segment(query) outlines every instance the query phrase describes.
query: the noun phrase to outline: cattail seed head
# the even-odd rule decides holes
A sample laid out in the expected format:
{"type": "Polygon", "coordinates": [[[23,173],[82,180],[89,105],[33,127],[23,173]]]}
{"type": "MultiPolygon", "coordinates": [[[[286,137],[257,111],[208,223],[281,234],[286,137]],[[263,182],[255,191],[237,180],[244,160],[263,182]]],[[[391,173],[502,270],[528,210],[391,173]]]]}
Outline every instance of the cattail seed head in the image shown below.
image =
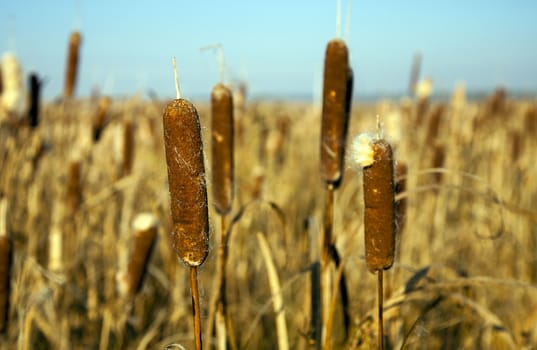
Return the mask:
{"type": "Polygon", "coordinates": [[[175,99],[166,106],[163,116],[164,136],[172,217],[174,227],[171,236],[171,245],[181,259],[191,267],[202,265],[208,254],[208,235],[209,231],[207,198],[201,129],[198,114],[194,106],[188,101],[184,99],[175,99]]]}
{"type": "Polygon", "coordinates": [[[234,167],[233,146],[234,134],[233,101],[231,89],[220,83],[213,88],[211,95],[211,116],[212,178],[213,199],[216,211],[223,216],[231,210],[233,198],[233,171],[234,167]]]}
{"type": "Polygon", "coordinates": [[[74,215],[79,207],[81,200],[81,169],[80,161],[74,160],[69,164],[67,184],[66,203],[69,216],[74,215]]]}
{"type": "MultiPolygon", "coordinates": [[[[445,158],[445,149],[443,145],[438,143],[434,145],[433,152],[432,167],[435,168],[441,168],[444,166],[445,158]]],[[[442,177],[442,172],[438,172],[432,175],[434,175],[434,180],[437,185],[441,183],[442,177]]]]}
{"type": "Polygon", "coordinates": [[[92,126],[93,142],[95,143],[99,141],[105,124],[105,120],[107,115],[110,104],[110,97],[104,96],[99,99],[98,109],[92,121],[92,126]]]}
{"type": "Polygon", "coordinates": [[[395,235],[394,166],[391,145],[383,139],[372,139],[368,145],[363,140],[368,139],[364,137],[362,141],[356,143],[369,148],[371,150],[362,150],[361,153],[368,154],[373,152],[373,163],[368,159],[362,163],[358,163],[363,167],[364,217],[365,249],[367,266],[371,272],[389,268],[393,265],[395,245],[395,235]]]}
{"type": "Polygon", "coordinates": [[[36,73],[31,73],[29,77],[30,95],[30,105],[28,113],[29,120],[30,126],[34,128],[38,126],[39,122],[39,113],[40,93],[42,82],[39,78],[36,73]]]}
{"type": "Polygon", "coordinates": [[[333,39],[328,43],[325,54],[324,75],[323,98],[321,134],[321,176],[325,182],[333,184],[336,186],[340,183],[343,171],[344,152],[350,107],[350,98],[352,94],[352,70],[350,70],[348,60],[348,50],[345,42],[339,39],[333,39]]]}
{"type": "Polygon", "coordinates": [[[123,152],[122,163],[122,175],[127,176],[131,174],[133,164],[134,156],[134,146],[135,148],[134,139],[134,134],[132,122],[126,119],[123,126],[123,144],[122,148],[123,152]]]}
{"type": "MultiPolygon", "coordinates": [[[[405,162],[398,162],[395,169],[396,175],[395,190],[396,194],[400,194],[406,192],[407,182],[406,177],[408,172],[408,168],[405,162]]],[[[397,230],[400,234],[403,231],[405,222],[407,205],[407,198],[403,198],[398,200],[396,204],[397,214],[397,230]]]]}
{"type": "Polygon", "coordinates": [[[79,31],[75,31],[71,33],[69,40],[67,62],[65,79],[64,92],[64,97],[71,97],[73,96],[76,83],[78,67],[79,59],[79,49],[81,41],[81,35],[79,31]]]}
{"type": "Polygon", "coordinates": [[[128,265],[126,278],[127,280],[127,293],[131,296],[135,295],[140,290],[154,244],[157,231],[158,220],[153,214],[147,213],[143,213],[136,216],[133,222],[134,235],[134,239],[132,251],[128,265]]]}

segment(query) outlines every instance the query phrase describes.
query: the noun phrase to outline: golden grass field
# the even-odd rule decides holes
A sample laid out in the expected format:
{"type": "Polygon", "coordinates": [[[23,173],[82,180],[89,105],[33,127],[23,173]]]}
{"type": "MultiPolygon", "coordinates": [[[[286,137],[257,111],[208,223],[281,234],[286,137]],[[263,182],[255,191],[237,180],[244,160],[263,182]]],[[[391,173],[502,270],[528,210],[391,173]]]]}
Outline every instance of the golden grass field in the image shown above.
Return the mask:
{"type": "MultiPolygon", "coordinates": [[[[92,143],[92,121],[98,109],[98,99],[74,100],[44,104],[38,129],[5,121],[0,127],[0,190],[7,204],[5,224],[14,246],[10,280],[8,328],[0,339],[2,349],[193,349],[193,336],[188,270],[178,261],[168,242],[171,220],[161,117],[166,101],[148,101],[136,96],[111,102],[100,142],[92,143]],[[132,299],[119,294],[117,277],[125,268],[132,245],[132,220],[141,212],[151,212],[159,219],[158,236],[140,292],[132,299]],[[125,121],[132,124],[132,169],[125,169],[125,121]],[[60,259],[49,259],[53,236],[61,238],[60,259]],[[80,181],[70,182],[69,171],[79,161],[80,181]]],[[[537,349],[537,161],[537,129],[536,100],[519,100],[497,94],[485,100],[429,102],[427,106],[413,100],[353,104],[348,143],[360,132],[377,132],[377,114],[385,137],[393,144],[395,160],[408,165],[407,190],[396,197],[408,200],[404,228],[398,233],[396,263],[385,275],[385,337],[389,349],[537,349]],[[438,119],[433,116],[439,104],[444,108],[438,119]]],[[[228,309],[240,349],[275,349],[277,342],[275,318],[266,270],[256,235],[260,232],[267,237],[281,285],[290,348],[307,350],[310,327],[311,265],[319,259],[318,242],[322,229],[324,186],[319,174],[320,107],[308,103],[268,102],[248,103],[244,110],[236,110],[235,169],[235,197],[232,212],[227,219],[231,232],[227,278],[228,309]]],[[[351,328],[345,340],[339,302],[333,329],[333,349],[370,349],[376,345],[376,277],[367,270],[364,257],[362,175],[346,161],[344,180],[335,195],[334,233],[348,287],[351,328]]],[[[205,331],[221,226],[211,201],[209,105],[195,102],[200,114],[205,150],[211,231],[209,259],[198,269],[203,323],[205,331]]],[[[213,341],[204,333],[204,344],[207,348],[213,341]]]]}

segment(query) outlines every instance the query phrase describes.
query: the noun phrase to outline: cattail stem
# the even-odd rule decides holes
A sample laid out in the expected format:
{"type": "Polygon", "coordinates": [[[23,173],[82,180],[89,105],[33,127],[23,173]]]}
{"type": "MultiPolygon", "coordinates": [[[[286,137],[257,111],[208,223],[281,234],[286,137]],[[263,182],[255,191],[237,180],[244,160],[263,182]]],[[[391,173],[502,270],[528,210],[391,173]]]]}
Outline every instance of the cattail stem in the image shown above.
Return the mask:
{"type": "Polygon", "coordinates": [[[322,256],[323,270],[325,267],[329,260],[330,247],[332,243],[333,216],[334,187],[333,184],[327,184],[326,188],[325,197],[325,201],[324,222],[323,229],[322,252],[322,256]]]}
{"type": "Polygon", "coordinates": [[[379,270],[377,271],[378,281],[377,285],[378,299],[378,349],[381,350],[383,349],[383,293],[383,270],[379,270]]]}
{"type": "Polygon", "coordinates": [[[190,280],[192,300],[193,323],[194,325],[195,347],[196,350],[201,350],[202,348],[201,326],[200,309],[200,304],[198,287],[197,272],[197,266],[190,266],[190,280]]]}
{"type": "Polygon", "coordinates": [[[327,338],[328,318],[330,306],[331,294],[331,272],[329,264],[330,262],[330,248],[332,244],[333,212],[334,188],[333,184],[329,183],[326,185],[325,200],[325,207],[323,225],[321,261],[321,287],[320,302],[321,308],[322,330],[321,329],[322,339],[318,346],[319,349],[322,344],[331,344],[327,338]]]}

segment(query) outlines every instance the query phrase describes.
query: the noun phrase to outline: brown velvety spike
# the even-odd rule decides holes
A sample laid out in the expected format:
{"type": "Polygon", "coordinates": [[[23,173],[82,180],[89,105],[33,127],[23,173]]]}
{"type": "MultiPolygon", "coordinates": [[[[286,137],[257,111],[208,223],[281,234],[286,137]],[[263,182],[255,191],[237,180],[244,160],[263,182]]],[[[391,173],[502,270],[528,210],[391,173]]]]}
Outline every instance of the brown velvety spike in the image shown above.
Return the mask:
{"type": "Polygon", "coordinates": [[[66,71],[65,79],[64,92],[64,97],[71,97],[74,95],[74,91],[76,83],[78,67],[79,59],[79,49],[81,41],[81,35],[79,31],[75,31],[71,34],[69,42],[66,71]]]}
{"type": "Polygon", "coordinates": [[[212,184],[213,198],[216,211],[221,215],[225,215],[231,210],[233,198],[233,181],[234,177],[233,173],[234,167],[233,150],[234,134],[233,101],[232,94],[229,88],[222,84],[217,84],[213,89],[211,95],[211,114],[212,180],[212,184]]]}
{"type": "Polygon", "coordinates": [[[328,43],[325,56],[324,73],[323,100],[321,134],[321,147],[320,151],[321,159],[321,174],[322,178],[325,182],[333,184],[337,186],[341,179],[343,171],[344,153],[346,138],[348,111],[350,111],[349,95],[348,91],[349,81],[348,49],[344,41],[337,39],[333,39],[328,43]]]}
{"type": "Polygon", "coordinates": [[[370,272],[391,268],[394,259],[395,235],[394,166],[391,146],[383,139],[373,141],[372,147],[374,152],[374,160],[372,164],[364,168],[363,173],[364,202],[365,206],[364,219],[366,262],[370,272]]]}
{"type": "Polygon", "coordinates": [[[163,116],[164,134],[172,217],[174,227],[171,236],[172,246],[180,258],[191,267],[202,265],[208,254],[208,236],[209,232],[207,198],[202,140],[199,118],[197,111],[191,103],[184,99],[175,99],[166,106],[163,116]]]}

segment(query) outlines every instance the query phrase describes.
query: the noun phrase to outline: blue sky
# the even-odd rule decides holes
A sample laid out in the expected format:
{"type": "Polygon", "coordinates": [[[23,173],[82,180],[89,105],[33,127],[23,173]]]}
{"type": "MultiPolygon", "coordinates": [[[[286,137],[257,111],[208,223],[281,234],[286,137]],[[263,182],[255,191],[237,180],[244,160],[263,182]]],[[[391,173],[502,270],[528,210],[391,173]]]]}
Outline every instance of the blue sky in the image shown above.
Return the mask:
{"type": "MultiPolygon", "coordinates": [[[[216,1],[196,0],[162,1],[112,0],[108,1],[68,0],[33,1],[27,0],[0,0],[0,52],[15,50],[26,71],[35,70],[48,79],[44,97],[52,98],[61,94],[68,36],[74,28],[80,29],[83,37],[81,65],[77,95],[88,95],[94,85],[105,93],[115,95],[129,95],[152,88],[162,98],[174,97],[174,88],[171,58],[176,55],[182,93],[185,97],[208,98],[211,87],[220,79],[216,56],[209,52],[200,53],[199,48],[208,44],[223,43],[228,80],[246,79],[253,96],[311,96],[320,90],[324,52],[327,41],[335,36],[336,0],[318,1],[216,1]]],[[[355,96],[405,93],[408,82],[408,77],[413,54],[418,51],[423,55],[422,76],[432,76],[436,91],[450,91],[458,81],[465,81],[468,90],[491,90],[501,84],[512,90],[521,90],[537,93],[537,0],[488,1],[480,0],[468,1],[394,0],[360,1],[354,0],[352,7],[348,45],[355,74],[355,96]]],[[[342,0],[342,21],[345,28],[346,1],[342,0]]]]}

